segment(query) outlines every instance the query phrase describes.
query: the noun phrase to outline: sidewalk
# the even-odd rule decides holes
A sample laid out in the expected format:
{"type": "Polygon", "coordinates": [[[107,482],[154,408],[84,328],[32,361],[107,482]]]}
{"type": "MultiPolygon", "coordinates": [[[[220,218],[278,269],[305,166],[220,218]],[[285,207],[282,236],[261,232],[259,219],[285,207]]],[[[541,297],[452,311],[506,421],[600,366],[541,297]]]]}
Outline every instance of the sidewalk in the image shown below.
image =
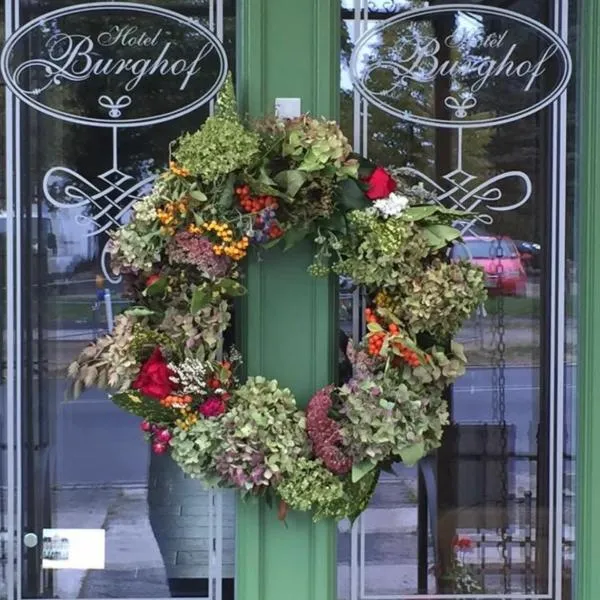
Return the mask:
{"type": "MultiPolygon", "coordinates": [[[[57,597],[70,598],[135,597],[169,597],[165,571],[160,553],[148,520],[145,488],[137,487],[116,489],[64,489],[56,492],[56,505],[60,508],[54,526],[70,528],[104,528],[106,532],[106,565],[103,571],[57,571],[57,597]]],[[[371,508],[365,512],[359,529],[358,546],[364,549],[364,556],[359,562],[366,593],[381,595],[413,594],[417,588],[417,514],[415,480],[410,477],[393,478],[385,477],[378,488],[371,508]]],[[[511,533],[513,541],[510,552],[512,572],[516,582],[522,575],[528,559],[521,541],[535,538],[535,524],[527,514],[527,508],[512,506],[511,533]]],[[[351,532],[348,521],[338,524],[338,597],[343,600],[350,597],[351,575],[351,532]]],[[[488,569],[500,563],[494,532],[487,532],[485,560],[488,569]]],[[[481,549],[475,549],[468,559],[477,565],[481,563],[481,549]]],[[[565,525],[565,537],[572,540],[573,530],[572,522],[565,525]]],[[[524,475],[521,482],[517,481],[517,488],[532,485],[524,475]]],[[[480,538],[475,531],[460,531],[471,536],[474,541],[480,538]]],[[[434,582],[432,578],[429,589],[434,589],[434,582]]],[[[566,559],[572,558],[568,552],[566,559]]]]}

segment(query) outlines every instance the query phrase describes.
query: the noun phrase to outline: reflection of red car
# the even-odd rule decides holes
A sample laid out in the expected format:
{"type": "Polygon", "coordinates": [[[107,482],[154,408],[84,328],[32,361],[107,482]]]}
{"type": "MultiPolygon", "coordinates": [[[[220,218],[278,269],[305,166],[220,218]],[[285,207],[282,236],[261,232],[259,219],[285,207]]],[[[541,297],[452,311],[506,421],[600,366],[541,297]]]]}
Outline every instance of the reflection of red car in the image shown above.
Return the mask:
{"type": "Polygon", "coordinates": [[[507,237],[498,238],[492,237],[464,237],[463,242],[455,245],[453,251],[453,258],[467,260],[483,268],[486,275],[486,285],[490,295],[509,295],[518,296],[525,295],[527,280],[527,276],[518,251],[513,241],[507,237]]]}

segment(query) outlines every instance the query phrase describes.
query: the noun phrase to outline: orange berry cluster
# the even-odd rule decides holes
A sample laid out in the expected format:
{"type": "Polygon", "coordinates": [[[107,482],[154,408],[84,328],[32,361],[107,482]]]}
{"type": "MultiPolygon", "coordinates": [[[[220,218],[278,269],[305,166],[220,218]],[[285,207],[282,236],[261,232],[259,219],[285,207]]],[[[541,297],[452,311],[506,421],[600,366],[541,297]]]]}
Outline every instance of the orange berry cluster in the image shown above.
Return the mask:
{"type": "Polygon", "coordinates": [[[186,218],[188,213],[188,208],[186,199],[180,199],[182,200],[167,203],[161,208],[157,208],[157,216],[162,226],[161,229],[161,233],[169,235],[174,235],[176,226],[186,218]]]}
{"type": "Polygon", "coordinates": [[[181,396],[173,395],[168,395],[160,400],[160,404],[165,407],[169,408],[173,408],[180,409],[187,407],[192,401],[192,397],[188,395],[181,396]]]}
{"type": "Polygon", "coordinates": [[[397,341],[394,345],[399,352],[402,358],[410,367],[415,368],[421,366],[421,360],[416,352],[397,341]]]}
{"type": "Polygon", "coordinates": [[[236,188],[235,192],[238,197],[240,204],[245,211],[249,213],[257,213],[266,208],[271,208],[276,211],[279,206],[277,199],[271,196],[259,196],[255,197],[251,196],[249,186],[245,185],[236,188]]]}
{"type": "MultiPolygon", "coordinates": [[[[399,333],[399,328],[395,323],[391,323],[388,327],[388,331],[381,331],[371,334],[368,339],[368,350],[369,354],[376,356],[380,354],[384,343],[387,336],[397,336],[399,333]]],[[[413,368],[415,368],[421,365],[421,359],[418,353],[398,341],[392,343],[394,348],[404,362],[413,368]]],[[[367,323],[378,323],[377,317],[372,310],[367,308],[365,312],[367,323]]]]}
{"type": "Polygon", "coordinates": [[[216,221],[210,221],[205,227],[206,231],[214,233],[222,242],[213,245],[213,252],[218,256],[224,255],[234,260],[238,261],[245,257],[247,253],[247,249],[249,245],[249,239],[245,236],[238,240],[234,240],[234,235],[233,231],[229,225],[217,223],[216,221]]]}
{"type": "Polygon", "coordinates": [[[370,355],[376,356],[380,354],[386,336],[386,332],[377,332],[370,335],[368,339],[368,351],[370,355]]]}
{"type": "Polygon", "coordinates": [[[183,177],[188,177],[190,174],[189,170],[185,169],[186,168],[178,167],[177,164],[173,161],[172,160],[169,164],[170,171],[174,174],[183,177]]]}
{"type": "MultiPolygon", "coordinates": [[[[371,334],[368,338],[368,350],[369,354],[376,356],[380,354],[386,336],[386,332],[378,332],[371,334]]],[[[368,324],[377,324],[378,320],[375,314],[371,309],[367,308],[365,311],[365,317],[368,324]]]]}

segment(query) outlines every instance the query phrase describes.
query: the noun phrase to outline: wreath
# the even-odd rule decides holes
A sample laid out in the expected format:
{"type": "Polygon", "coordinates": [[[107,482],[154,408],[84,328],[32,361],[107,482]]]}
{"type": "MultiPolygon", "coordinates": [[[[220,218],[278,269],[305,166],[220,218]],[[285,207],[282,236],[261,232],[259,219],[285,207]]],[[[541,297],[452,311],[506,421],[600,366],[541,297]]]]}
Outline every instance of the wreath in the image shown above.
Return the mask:
{"type": "Polygon", "coordinates": [[[69,369],[75,396],[89,386],[108,388],[115,404],[143,419],[141,426],[156,453],[168,453],[185,472],[211,486],[238,488],[243,495],[276,497],[284,515],[286,508],[312,512],[315,518],[354,518],[366,508],[381,471],[398,461],[411,465],[438,446],[449,417],[443,390],[465,372],[466,357],[453,337],[485,296],[484,273],[470,262],[450,260],[449,250],[461,235],[451,224],[466,218],[463,212],[442,208],[422,187],[412,186],[400,171],[377,166],[355,154],[336,122],[305,116],[288,120],[269,118],[248,124],[239,118],[230,77],[217,99],[215,112],[196,133],[182,135],[172,150],[170,166],[158,176],[151,193],[134,204],[131,220],[110,236],[111,268],[124,278],[132,305],[115,319],[114,331],[87,347],[69,369]],[[333,272],[365,290],[368,299],[366,336],[347,345],[346,354],[353,368],[349,380],[317,390],[304,411],[297,406],[293,392],[261,376],[244,377],[241,354],[222,341],[230,323],[233,298],[244,294],[242,263],[249,253],[261,254],[278,243],[288,248],[306,238],[314,241],[315,259],[309,270],[315,278],[333,272]]]}

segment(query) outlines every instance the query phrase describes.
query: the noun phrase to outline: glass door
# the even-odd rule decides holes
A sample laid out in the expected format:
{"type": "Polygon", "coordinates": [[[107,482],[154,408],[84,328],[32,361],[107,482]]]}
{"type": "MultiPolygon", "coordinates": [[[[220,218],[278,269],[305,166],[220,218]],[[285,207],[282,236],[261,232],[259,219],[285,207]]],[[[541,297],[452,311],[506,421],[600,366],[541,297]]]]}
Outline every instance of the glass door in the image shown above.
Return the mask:
{"type": "MultiPolygon", "coordinates": [[[[7,101],[3,120],[6,131],[6,196],[0,221],[3,249],[8,235],[9,260],[3,254],[3,299],[8,285],[8,306],[3,306],[3,413],[2,534],[8,598],[190,597],[229,598],[233,595],[234,498],[204,490],[198,483],[184,477],[167,456],[151,454],[138,420],[115,408],[105,391],[96,388],[68,401],[67,367],[87,344],[120,326],[119,315],[128,304],[127,285],[109,268],[107,246],[110,230],[127,220],[131,203],[149,190],[156,169],[168,163],[170,142],[186,131],[194,131],[212,110],[214,97],[235,60],[235,2],[227,0],[131,3],[8,0],[4,6],[6,37],[1,61],[7,101]]],[[[122,367],[115,355],[115,370],[122,367]]]]}
{"type": "MultiPolygon", "coordinates": [[[[432,202],[473,211],[467,221],[454,223],[464,234],[451,259],[471,260],[485,269],[489,296],[460,334],[471,367],[447,395],[452,420],[439,451],[412,470],[398,464],[393,475],[383,474],[370,507],[353,526],[341,523],[338,536],[339,596],[353,600],[418,598],[570,598],[574,535],[574,404],[576,264],[574,250],[576,97],[573,69],[578,28],[578,1],[563,0],[471,0],[460,3],[432,0],[342,0],[342,126],[353,133],[354,148],[374,161],[398,170],[432,202]]],[[[347,332],[356,337],[363,326],[358,289],[346,297],[347,332]]]]}

